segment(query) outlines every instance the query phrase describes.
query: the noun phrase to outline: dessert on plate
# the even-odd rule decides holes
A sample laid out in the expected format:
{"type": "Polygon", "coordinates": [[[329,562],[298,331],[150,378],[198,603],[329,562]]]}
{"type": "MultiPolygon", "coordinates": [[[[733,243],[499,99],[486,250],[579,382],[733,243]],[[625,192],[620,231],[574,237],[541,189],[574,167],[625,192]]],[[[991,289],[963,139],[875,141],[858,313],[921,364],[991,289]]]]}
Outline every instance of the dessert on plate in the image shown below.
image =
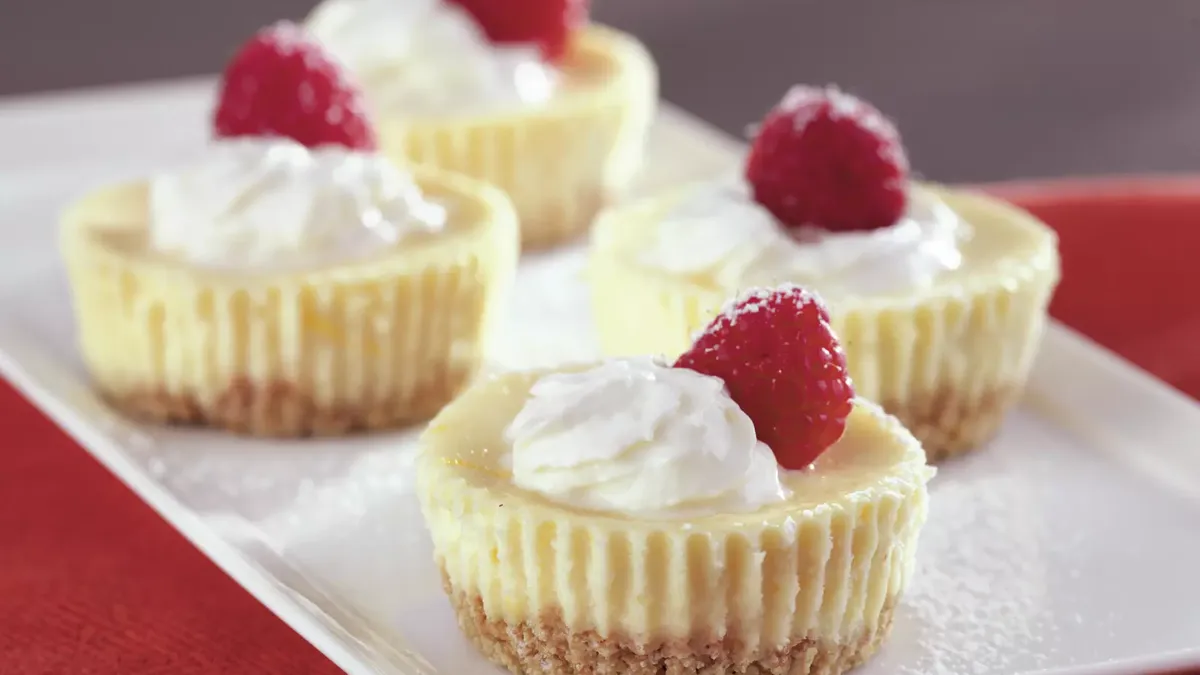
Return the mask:
{"type": "Polygon", "coordinates": [[[509,194],[518,212],[525,247],[549,246],[584,232],[600,208],[620,193],[630,182],[641,161],[644,142],[657,100],[657,67],[646,49],[633,37],[609,28],[587,24],[587,0],[325,0],[307,18],[307,27],[359,76],[379,120],[381,146],[394,159],[428,164],[473,176],[498,186],[509,194]]]}
{"type": "Polygon", "coordinates": [[[933,474],[919,443],[896,419],[854,394],[822,301],[796,286],[750,292],[728,306],[673,364],[652,357],[631,357],[551,370],[500,375],[479,382],[439,414],[425,432],[417,465],[417,490],[448,595],[464,633],[490,660],[520,675],[707,673],[838,674],[869,659],[889,631],[894,609],[912,574],[918,534],[927,515],[927,482],[933,474]]]}
{"type": "Polygon", "coordinates": [[[788,281],[811,286],[827,299],[858,394],[883,405],[922,440],[931,462],[972,449],[993,435],[1023,389],[1046,320],[1047,305],[1060,276],[1056,234],[1030,214],[985,195],[911,180],[903,146],[893,125],[872,106],[834,88],[794,87],[760,125],[741,172],[615,210],[601,218],[594,231],[590,273],[594,312],[603,349],[609,354],[678,353],[688,348],[690,334],[705,324],[727,298],[746,287],[788,281]]]}
{"type": "Polygon", "coordinates": [[[278,24],[259,33],[233,58],[225,73],[215,117],[215,138],[194,165],[137,182],[99,187],[65,211],[60,241],[70,280],[83,358],[100,392],[120,411],[152,421],[201,424],[260,435],[331,434],[399,425],[432,416],[476,375],[489,326],[514,273],[519,244],[515,212],[501,191],[476,181],[434,169],[400,170],[376,151],[374,132],[353,82],[296,25],[278,24]]]}

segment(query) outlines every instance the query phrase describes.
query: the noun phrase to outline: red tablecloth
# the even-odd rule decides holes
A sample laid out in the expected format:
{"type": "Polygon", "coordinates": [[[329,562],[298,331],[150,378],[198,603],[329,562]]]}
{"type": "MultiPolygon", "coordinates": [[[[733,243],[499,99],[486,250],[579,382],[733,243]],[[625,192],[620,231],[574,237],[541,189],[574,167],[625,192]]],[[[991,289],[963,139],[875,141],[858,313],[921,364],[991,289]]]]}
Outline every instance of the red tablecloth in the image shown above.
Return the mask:
{"type": "MultiPolygon", "coordinates": [[[[339,672],[332,664],[242,590],[6,384],[0,383],[0,415],[4,441],[0,457],[0,673],[7,675],[147,675],[299,674],[339,672]]],[[[1055,225],[1061,232],[1065,278],[1053,306],[1054,315],[1191,395],[1200,399],[1200,304],[1194,301],[1200,280],[1200,183],[1169,184],[1068,187],[1054,190],[1007,188],[1008,193],[1055,225]]]]}

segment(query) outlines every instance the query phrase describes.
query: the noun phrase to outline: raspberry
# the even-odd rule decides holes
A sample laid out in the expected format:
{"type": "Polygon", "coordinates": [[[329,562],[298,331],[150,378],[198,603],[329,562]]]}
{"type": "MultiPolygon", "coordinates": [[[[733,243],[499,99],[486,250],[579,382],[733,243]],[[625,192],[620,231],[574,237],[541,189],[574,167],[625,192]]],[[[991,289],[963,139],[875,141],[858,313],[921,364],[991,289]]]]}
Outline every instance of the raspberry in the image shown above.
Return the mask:
{"type": "Polygon", "coordinates": [[[373,150],[377,148],[374,128],[365,112],[361,93],[338,63],[298,26],[285,21],[261,30],[240,49],[226,67],[214,116],[215,134],[220,137],[259,136],[285,136],[311,148],[331,144],[359,150],[373,150]]]}
{"type": "Polygon", "coordinates": [[[534,44],[539,47],[543,59],[551,63],[558,63],[565,53],[572,32],[588,19],[588,0],[449,0],[471,14],[491,41],[498,44],[534,44]]]}
{"type": "Polygon", "coordinates": [[[903,214],[907,200],[908,162],[896,128],[876,108],[831,86],[824,89],[796,85],[764,119],[753,142],[745,170],[755,198],[783,224],[792,227],[810,225],[836,231],[869,230],[893,225],[903,214]]]}
{"type": "Polygon", "coordinates": [[[853,390],[842,349],[830,326],[828,310],[818,296],[795,285],[786,285],[773,289],[758,289],[731,302],[694,341],[692,348],[677,359],[675,366],[722,378],[731,397],[752,420],[759,440],[771,447],[779,464],[788,469],[804,469],[841,437],[852,408],[853,390]]]}

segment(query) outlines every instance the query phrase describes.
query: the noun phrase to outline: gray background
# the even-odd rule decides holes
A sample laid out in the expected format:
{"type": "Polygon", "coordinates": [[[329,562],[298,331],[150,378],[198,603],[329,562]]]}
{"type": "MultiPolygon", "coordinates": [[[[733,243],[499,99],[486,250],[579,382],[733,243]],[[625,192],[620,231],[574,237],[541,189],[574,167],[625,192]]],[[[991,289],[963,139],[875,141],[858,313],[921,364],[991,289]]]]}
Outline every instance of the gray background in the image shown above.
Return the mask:
{"type": "MultiPolygon", "coordinates": [[[[660,59],[665,97],[736,134],[757,118],[794,82],[836,83],[873,101],[898,121],[915,164],[925,175],[942,180],[973,180],[1080,173],[1193,170],[1200,167],[1200,0],[594,0],[594,17],[637,33],[660,59]]],[[[212,72],[258,26],[280,17],[302,17],[313,0],[0,0],[0,95],[212,72]]]]}

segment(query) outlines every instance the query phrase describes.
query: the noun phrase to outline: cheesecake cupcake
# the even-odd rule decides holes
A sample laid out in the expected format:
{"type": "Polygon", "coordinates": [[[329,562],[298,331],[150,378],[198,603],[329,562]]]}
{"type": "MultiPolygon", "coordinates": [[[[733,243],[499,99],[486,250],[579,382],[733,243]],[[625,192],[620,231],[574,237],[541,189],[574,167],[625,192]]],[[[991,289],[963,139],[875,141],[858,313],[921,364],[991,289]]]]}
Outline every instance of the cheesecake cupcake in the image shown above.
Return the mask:
{"type": "Polygon", "coordinates": [[[630,183],[641,162],[645,140],[657,100],[657,67],[646,49],[632,36],[587,22],[587,0],[325,0],[309,16],[306,26],[359,76],[378,119],[382,150],[396,161],[423,163],[469,175],[502,188],[511,198],[519,215],[523,245],[528,248],[548,246],[584,233],[600,208],[614,200],[630,183]]]}
{"type": "Polygon", "coordinates": [[[919,442],[890,415],[852,393],[842,353],[819,300],[796,286],[751,293],[729,306],[676,362],[633,356],[552,370],[497,375],[474,386],[435,418],[421,440],[416,486],[445,587],[463,632],[492,661],[519,675],[745,673],[836,675],[865,662],[884,640],[913,571],[918,537],[927,513],[927,482],[932,475],[919,442]]]}
{"type": "Polygon", "coordinates": [[[352,81],[296,26],[281,23],[261,32],[238,52],[225,73],[215,117],[215,138],[194,164],[143,180],[97,188],[66,209],[60,240],[70,282],[82,355],[96,387],[117,409],[142,420],[210,426],[257,435],[296,436],[398,426],[432,416],[471,380],[481,366],[484,343],[515,270],[519,241],[515,214],[503,192],[473,180],[434,169],[400,170],[376,151],[374,132],[352,81]]]}
{"type": "Polygon", "coordinates": [[[828,299],[834,327],[842,339],[857,392],[898,417],[923,443],[932,462],[970,450],[991,437],[1021,394],[1047,319],[1047,306],[1060,275],[1056,234],[1030,214],[982,194],[911,180],[904,149],[893,125],[870,105],[831,87],[822,89],[795,86],[761,124],[740,172],[613,211],[601,219],[594,232],[590,274],[594,312],[603,348],[608,354],[681,353],[727,298],[744,288],[787,281],[809,285],[828,299]]]}

